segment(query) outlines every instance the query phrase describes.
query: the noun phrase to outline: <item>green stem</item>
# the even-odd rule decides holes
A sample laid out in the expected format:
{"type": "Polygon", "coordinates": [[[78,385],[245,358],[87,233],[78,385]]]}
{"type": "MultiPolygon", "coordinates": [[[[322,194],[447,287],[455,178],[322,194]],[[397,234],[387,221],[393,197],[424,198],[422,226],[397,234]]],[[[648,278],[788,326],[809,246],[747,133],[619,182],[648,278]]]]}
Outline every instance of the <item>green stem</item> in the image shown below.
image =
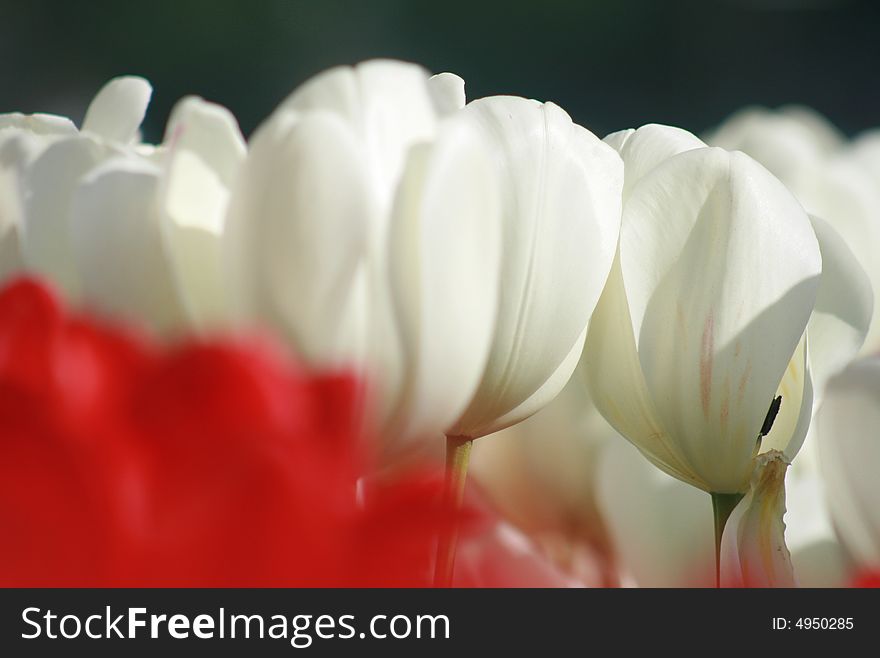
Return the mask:
{"type": "Polygon", "coordinates": [[[715,541],[716,588],[720,588],[721,546],[721,542],[725,526],[733,510],[745,495],[738,493],[730,494],[710,493],[712,501],[714,517],[715,541]]]}
{"type": "Polygon", "coordinates": [[[434,587],[451,587],[455,560],[459,527],[459,513],[462,506],[470,454],[473,440],[466,437],[449,436],[446,441],[446,468],[443,499],[444,508],[450,510],[452,519],[440,534],[434,577],[434,587]]]}

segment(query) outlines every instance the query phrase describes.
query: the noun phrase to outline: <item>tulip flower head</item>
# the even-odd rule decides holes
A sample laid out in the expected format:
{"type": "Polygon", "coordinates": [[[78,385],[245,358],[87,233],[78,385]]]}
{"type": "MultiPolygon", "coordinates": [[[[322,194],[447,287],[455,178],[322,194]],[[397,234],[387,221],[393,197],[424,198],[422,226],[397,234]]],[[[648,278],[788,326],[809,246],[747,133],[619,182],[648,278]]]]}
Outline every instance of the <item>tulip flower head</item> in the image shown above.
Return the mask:
{"type": "Polygon", "coordinates": [[[812,394],[804,332],[816,300],[821,270],[820,248],[809,218],[791,194],[765,169],[743,154],[699,146],[699,141],[658,126],[648,126],[620,139],[626,166],[640,172],[625,198],[618,254],[589,329],[584,355],[586,376],[596,406],[614,427],[665,472],[711,493],[741,493],[747,491],[756,454],[774,447],[793,457],[803,439],[811,412],[812,394]],[[767,413],[780,393],[781,404],[771,428],[767,413]]]}
{"type": "Polygon", "coordinates": [[[80,130],[60,117],[7,115],[0,119],[0,145],[12,167],[0,166],[0,188],[12,188],[0,211],[0,233],[3,237],[0,272],[22,270],[40,275],[60,288],[67,300],[104,315],[134,323],[160,334],[216,329],[224,321],[225,307],[220,246],[229,192],[246,148],[234,117],[226,109],[195,97],[184,98],[173,108],[164,142],[157,147],[141,143],[139,129],[153,90],[143,78],[128,76],[110,80],[92,100],[80,130]]]}

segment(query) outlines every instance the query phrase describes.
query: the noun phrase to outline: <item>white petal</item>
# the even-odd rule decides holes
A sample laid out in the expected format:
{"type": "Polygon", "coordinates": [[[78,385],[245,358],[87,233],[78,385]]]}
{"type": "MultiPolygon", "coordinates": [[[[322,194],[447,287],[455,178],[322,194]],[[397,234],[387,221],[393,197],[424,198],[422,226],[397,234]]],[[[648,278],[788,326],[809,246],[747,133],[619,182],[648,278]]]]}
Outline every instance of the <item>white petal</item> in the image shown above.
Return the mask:
{"type": "Polygon", "coordinates": [[[138,323],[164,334],[183,325],[183,313],[164,248],[156,199],[160,181],[160,172],[153,166],[134,159],[119,159],[109,160],[87,175],[74,195],[71,216],[71,234],[73,250],[82,279],[84,304],[95,311],[125,321],[138,323]]]}
{"type": "Polygon", "coordinates": [[[464,409],[478,385],[487,359],[497,315],[500,272],[500,203],[496,174],[479,134],[471,123],[458,118],[445,122],[434,144],[412,147],[398,193],[392,223],[390,258],[391,276],[406,363],[403,398],[398,413],[396,434],[403,438],[443,433],[464,409]]]}
{"type": "Polygon", "coordinates": [[[9,113],[0,115],[0,135],[8,129],[17,129],[37,135],[56,136],[71,136],[77,133],[76,127],[69,118],[55,115],[38,113],[34,114],[9,113]]]}
{"type": "Polygon", "coordinates": [[[530,417],[555,399],[571,378],[578,364],[582,354],[587,332],[586,328],[579,338],[578,338],[570,351],[557,368],[536,391],[514,408],[501,416],[493,424],[494,432],[514,425],[530,417]]]}
{"type": "Polygon", "coordinates": [[[840,235],[825,221],[815,217],[811,217],[822,255],[822,275],[815,307],[808,326],[810,345],[810,365],[816,389],[821,392],[827,379],[847,364],[860,350],[865,340],[873,315],[874,297],[870,282],[866,274],[840,235]]]}
{"type": "Polygon", "coordinates": [[[785,475],[788,464],[781,453],[773,452],[762,455],[756,459],[756,465],[749,491],[732,512],[725,527],[721,547],[721,585],[725,587],[794,587],[795,583],[790,554],[785,542],[785,475]]]}
{"type": "Polygon", "coordinates": [[[345,121],[363,144],[369,173],[381,212],[375,229],[377,240],[384,240],[394,192],[403,168],[408,149],[413,144],[431,139],[436,129],[436,113],[428,84],[429,74],[421,66],[390,60],[371,60],[352,67],[337,67],[321,73],[299,87],[281,106],[280,110],[301,113],[316,111],[332,112],[345,121]]]}
{"type": "Polygon", "coordinates": [[[224,316],[226,304],[222,270],[221,239],[230,192],[246,153],[246,147],[234,117],[226,109],[190,96],[179,102],[172,112],[166,135],[167,153],[160,202],[166,220],[164,224],[166,243],[177,284],[191,319],[199,327],[216,326],[224,316]]]}
{"type": "Polygon", "coordinates": [[[808,218],[793,196],[762,167],[743,154],[713,149],[695,149],[672,157],[636,184],[625,207],[621,236],[621,266],[644,378],[663,427],[676,442],[687,460],[717,494],[743,491],[747,485],[754,445],[775,392],[806,325],[816,297],[821,264],[818,246],[808,218]]]}
{"type": "Polygon", "coordinates": [[[609,442],[601,459],[598,472],[598,501],[622,566],[642,587],[683,587],[706,586],[713,584],[715,566],[712,511],[708,495],[657,470],[633,448],[621,440],[609,442]]]}
{"type": "Polygon", "coordinates": [[[91,170],[108,155],[107,149],[88,138],[76,136],[58,141],[45,150],[29,170],[26,180],[26,190],[25,223],[23,227],[23,251],[25,260],[30,270],[46,278],[63,291],[67,299],[75,302],[80,298],[81,286],[71,243],[71,203],[74,192],[85,174],[91,170]]]}
{"type": "MultiPolygon", "coordinates": [[[[481,436],[499,429],[501,417],[507,425],[537,410],[532,404],[521,408],[513,418],[509,415],[544,386],[571,353],[583,333],[608,274],[616,245],[621,198],[622,164],[617,154],[585,129],[573,123],[559,107],[507,96],[474,101],[461,112],[477,123],[491,142],[501,179],[503,210],[502,289],[498,323],[486,372],[474,400],[454,429],[468,436],[481,436]]],[[[566,382],[557,380],[553,391],[541,392],[542,400],[552,399],[566,382]]]]}
{"type": "Polygon", "coordinates": [[[817,415],[817,433],[820,469],[824,479],[830,513],[841,540],[861,568],[876,569],[880,564],[880,489],[877,469],[880,459],[880,436],[876,430],[880,425],[880,359],[874,357],[856,362],[830,381],[827,387],[825,397],[817,415]]]}
{"type": "Polygon", "coordinates": [[[276,116],[255,135],[230,206],[226,236],[230,285],[236,287],[235,300],[251,323],[256,319],[267,321],[285,333],[309,363],[324,367],[347,364],[355,357],[350,314],[355,298],[355,284],[365,259],[367,235],[375,203],[370,195],[363,153],[353,133],[336,115],[314,111],[301,120],[289,113],[276,116]]]}
{"type": "Polygon", "coordinates": [[[615,259],[607,282],[591,319],[582,357],[583,373],[592,400],[605,419],[623,436],[634,444],[660,468],[665,472],[702,489],[708,489],[709,485],[687,463],[676,444],[660,426],[654,402],[649,393],[639,361],[618,255],[615,259]]]}
{"type": "Polygon", "coordinates": [[[613,148],[619,153],[622,148],[628,139],[635,133],[635,129],[629,128],[611,133],[605,136],[602,141],[604,142],[613,148]]]}
{"type": "MultiPolygon", "coordinates": [[[[827,221],[845,242],[867,274],[874,289],[880,289],[880,263],[876,257],[876,244],[880,244],[880,224],[876,221],[880,213],[880,188],[870,175],[849,158],[841,156],[824,161],[821,166],[812,168],[803,174],[798,180],[786,183],[798,197],[807,211],[827,221]]],[[[880,307],[874,306],[868,337],[865,343],[866,352],[880,348],[880,307]]]]}
{"type": "Polygon", "coordinates": [[[607,144],[610,137],[614,143],[621,142],[618,150],[624,162],[625,178],[623,196],[627,198],[634,185],[653,169],[674,155],[690,150],[707,146],[692,133],[676,127],[654,124],[649,124],[639,128],[622,140],[616,134],[605,138],[607,144]]]}
{"type": "Polygon", "coordinates": [[[89,105],[81,129],[99,136],[109,141],[125,144],[135,141],[138,137],[138,131],[146,112],[152,93],[152,87],[145,79],[134,76],[125,76],[112,79],[104,85],[89,105]]]}
{"type": "Polygon", "coordinates": [[[452,73],[446,72],[432,76],[429,80],[428,84],[431,95],[438,113],[442,115],[449,114],[463,107],[466,103],[465,82],[462,78],[452,73]]]}
{"type": "Polygon", "coordinates": [[[20,245],[24,210],[23,205],[24,190],[22,179],[23,172],[29,164],[36,149],[32,145],[34,137],[19,133],[6,135],[0,134],[0,283],[17,274],[22,270],[24,263],[20,245]]]}
{"type": "Polygon", "coordinates": [[[196,154],[212,168],[224,186],[231,187],[246,154],[246,144],[235,118],[228,109],[220,105],[206,101],[196,96],[190,96],[182,99],[175,105],[169,118],[164,141],[171,149],[191,151],[196,154]]]}

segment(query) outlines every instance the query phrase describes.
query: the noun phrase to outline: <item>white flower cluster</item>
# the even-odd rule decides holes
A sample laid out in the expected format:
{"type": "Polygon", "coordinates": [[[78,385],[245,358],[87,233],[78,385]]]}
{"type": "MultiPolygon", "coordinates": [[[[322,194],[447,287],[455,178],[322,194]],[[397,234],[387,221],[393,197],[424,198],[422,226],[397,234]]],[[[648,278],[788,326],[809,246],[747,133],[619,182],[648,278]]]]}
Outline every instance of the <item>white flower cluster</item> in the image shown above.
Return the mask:
{"type": "Polygon", "coordinates": [[[389,461],[445,436],[467,441],[511,428],[476,451],[476,476],[522,528],[606,546],[612,569],[641,585],[690,585],[713,542],[708,500],[683,483],[737,503],[720,546],[722,581],[731,584],[785,585],[820,578],[819,568],[793,569],[783,537],[786,469],[807,441],[808,448],[788,474],[791,505],[796,486],[824,487],[832,525],[819,507],[803,517],[804,528],[824,525],[803,547],[829,541],[842,573],[880,566],[879,441],[871,419],[880,414],[880,364],[869,359],[836,376],[862,350],[880,347],[873,290],[880,290],[880,140],[875,134],[850,144],[819,118],[801,109],[741,112],[704,141],[683,129],[652,124],[598,138],[554,104],[503,95],[466,102],[462,79],[396,61],[372,61],[325,71],[296,89],[245,142],[230,111],[196,97],[177,103],[160,145],[142,144],[139,129],[152,91],[147,81],[132,77],[111,80],[94,98],[79,129],[67,119],[46,115],[0,114],[0,278],[29,274],[45,277],[81,308],[168,336],[267,329],[283,339],[310,368],[352,368],[363,375],[369,432],[382,438],[389,461]],[[630,459],[619,433],[649,461],[630,459]]]}

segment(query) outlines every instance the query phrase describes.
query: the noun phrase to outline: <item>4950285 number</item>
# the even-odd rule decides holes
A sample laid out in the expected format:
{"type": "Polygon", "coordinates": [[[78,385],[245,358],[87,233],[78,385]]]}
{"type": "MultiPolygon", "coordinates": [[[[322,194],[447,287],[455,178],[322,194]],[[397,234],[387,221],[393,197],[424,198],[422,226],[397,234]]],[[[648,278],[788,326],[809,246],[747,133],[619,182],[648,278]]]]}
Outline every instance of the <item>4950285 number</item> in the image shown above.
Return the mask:
{"type": "Polygon", "coordinates": [[[842,618],[808,617],[803,618],[798,618],[794,625],[795,628],[805,630],[815,629],[828,630],[848,630],[854,628],[854,621],[852,617],[842,618]]]}

